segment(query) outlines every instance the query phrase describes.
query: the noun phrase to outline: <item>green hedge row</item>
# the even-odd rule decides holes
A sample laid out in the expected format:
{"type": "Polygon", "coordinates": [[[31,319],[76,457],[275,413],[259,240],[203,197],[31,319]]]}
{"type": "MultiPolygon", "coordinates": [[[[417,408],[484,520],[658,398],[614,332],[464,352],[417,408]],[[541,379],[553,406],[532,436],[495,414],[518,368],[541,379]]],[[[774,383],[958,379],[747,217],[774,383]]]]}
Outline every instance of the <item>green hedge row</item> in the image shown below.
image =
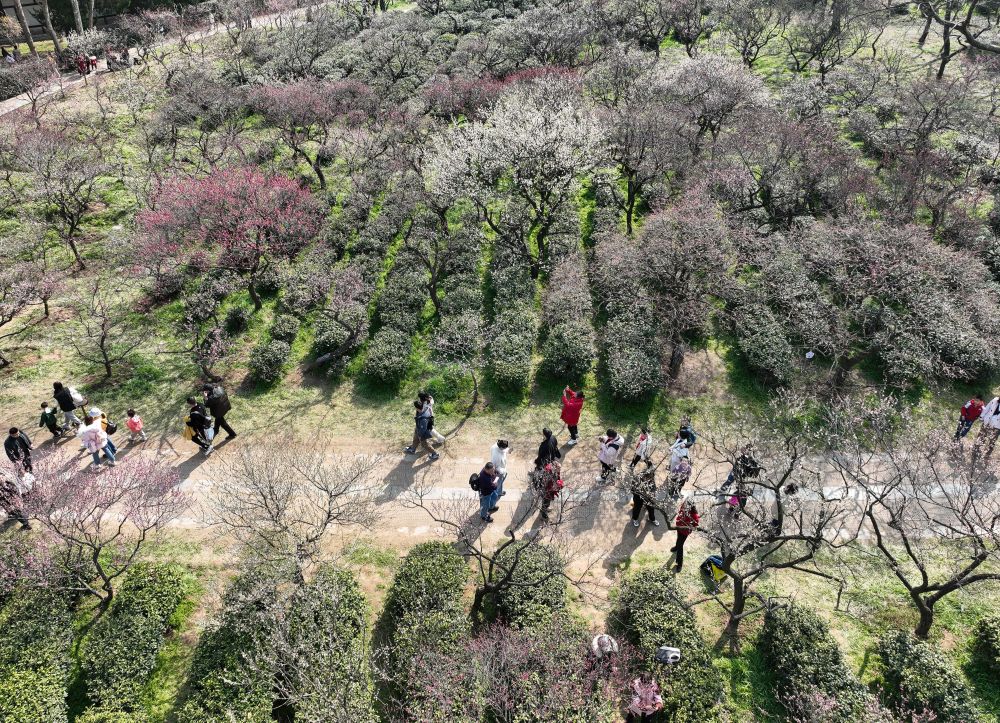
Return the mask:
{"type": "Polygon", "coordinates": [[[982,662],[986,664],[994,673],[1000,676],[1000,615],[986,616],[977,623],[974,635],[974,646],[976,654],[982,662]]]}
{"type": "Polygon", "coordinates": [[[656,676],[664,701],[664,711],[675,716],[678,723],[715,720],[717,707],[723,695],[722,684],[713,667],[710,649],[697,629],[693,614],[681,604],[683,597],[676,587],[673,574],[665,568],[642,571],[626,579],[620,587],[611,620],[624,638],[636,645],[645,657],[647,667],[656,676]],[[653,660],[656,649],[664,644],[682,650],[681,660],[668,669],[653,660]]]}
{"type": "Polygon", "coordinates": [[[492,380],[497,387],[509,391],[522,391],[531,378],[532,353],[538,330],[538,317],[535,307],[535,297],[536,285],[523,261],[499,243],[495,243],[490,275],[493,292],[493,320],[488,329],[487,369],[492,380]]]}
{"type": "Polygon", "coordinates": [[[413,336],[416,332],[427,300],[426,277],[422,266],[401,253],[387,277],[378,302],[379,329],[371,338],[368,344],[363,373],[374,380],[386,384],[396,384],[406,375],[413,346],[413,336]]]}
{"type": "Polygon", "coordinates": [[[797,606],[769,611],[766,615],[763,628],[758,639],[758,645],[775,677],[777,684],[777,697],[794,716],[801,712],[794,709],[800,702],[808,700],[816,691],[836,703],[835,709],[826,711],[828,723],[862,720],[874,701],[844,662],[839,646],[831,635],[825,622],[811,611],[797,606]]]}
{"type": "Polygon", "coordinates": [[[105,615],[99,619],[86,639],[82,664],[86,675],[88,695],[93,703],[105,709],[131,711],[140,709],[143,690],[153,672],[171,618],[186,595],[186,582],[183,571],[179,566],[138,563],[130,569],[121,588],[105,615]]]}
{"type": "Polygon", "coordinates": [[[270,721],[274,699],[272,674],[257,652],[269,646],[279,603],[278,588],[287,579],[267,569],[256,569],[237,577],[226,592],[218,620],[202,634],[194,654],[187,684],[189,696],[178,716],[178,720],[201,723],[230,720],[246,723],[266,723],[270,721]]]}
{"type": "Polygon", "coordinates": [[[974,723],[983,719],[972,692],[960,672],[947,657],[927,643],[918,640],[908,632],[898,631],[881,638],[876,648],[882,663],[883,686],[888,703],[895,708],[918,713],[929,711],[935,714],[937,723],[974,723]]]}
{"type": "Polygon", "coordinates": [[[65,599],[54,591],[40,588],[17,587],[0,612],[0,720],[22,723],[59,723],[67,720],[66,694],[70,664],[70,648],[72,641],[71,618],[65,599]]]}
{"type": "Polygon", "coordinates": [[[576,384],[589,372],[596,357],[595,333],[592,325],[593,309],[585,266],[578,251],[558,264],[551,273],[543,300],[543,326],[545,338],[542,347],[543,360],[540,369],[542,373],[551,378],[576,384]]]}
{"type": "Polygon", "coordinates": [[[554,615],[565,610],[567,599],[567,583],[563,573],[563,563],[556,551],[547,545],[523,540],[508,546],[496,555],[494,576],[500,580],[508,571],[512,572],[512,584],[501,588],[497,602],[497,618],[509,625],[516,628],[533,628],[548,623],[554,615]]]}

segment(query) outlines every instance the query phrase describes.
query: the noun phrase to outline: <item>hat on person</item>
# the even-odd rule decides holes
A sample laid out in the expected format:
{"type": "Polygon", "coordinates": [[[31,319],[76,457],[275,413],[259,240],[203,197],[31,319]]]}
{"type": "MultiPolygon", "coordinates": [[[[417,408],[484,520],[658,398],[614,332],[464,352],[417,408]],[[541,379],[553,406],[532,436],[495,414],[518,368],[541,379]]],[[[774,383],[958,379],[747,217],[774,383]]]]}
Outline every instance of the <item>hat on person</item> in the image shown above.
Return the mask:
{"type": "Polygon", "coordinates": [[[92,407],[89,412],[89,416],[96,418],[100,417],[103,411],[96,407],[92,407]]]}

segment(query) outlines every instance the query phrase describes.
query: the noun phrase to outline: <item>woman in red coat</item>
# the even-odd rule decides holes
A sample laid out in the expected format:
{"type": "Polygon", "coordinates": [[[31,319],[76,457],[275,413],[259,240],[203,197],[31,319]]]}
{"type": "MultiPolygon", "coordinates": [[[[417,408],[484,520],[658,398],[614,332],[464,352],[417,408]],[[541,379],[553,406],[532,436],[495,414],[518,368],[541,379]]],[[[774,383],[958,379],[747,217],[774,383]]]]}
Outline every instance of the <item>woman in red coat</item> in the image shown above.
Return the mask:
{"type": "Polygon", "coordinates": [[[675,526],[677,530],[677,540],[675,545],[670,551],[676,553],[676,564],[674,570],[678,573],[681,571],[683,563],[683,549],[687,538],[699,525],[700,521],[700,517],[694,504],[685,501],[682,504],[675,520],[675,526]]]}
{"type": "Polygon", "coordinates": [[[563,393],[562,400],[562,408],[561,419],[566,424],[571,436],[568,442],[571,446],[577,444],[578,440],[578,425],[585,398],[583,392],[575,392],[568,386],[566,386],[563,393]]]}

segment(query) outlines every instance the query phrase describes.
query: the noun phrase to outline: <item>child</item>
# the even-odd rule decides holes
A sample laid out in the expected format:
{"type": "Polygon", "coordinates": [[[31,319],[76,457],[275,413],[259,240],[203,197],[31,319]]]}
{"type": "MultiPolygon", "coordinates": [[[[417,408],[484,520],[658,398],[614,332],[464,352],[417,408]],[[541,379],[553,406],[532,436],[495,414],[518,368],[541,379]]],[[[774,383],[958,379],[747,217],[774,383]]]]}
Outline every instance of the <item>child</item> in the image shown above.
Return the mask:
{"type": "Polygon", "coordinates": [[[66,431],[64,427],[58,424],[55,412],[46,401],[40,404],[42,410],[38,427],[46,426],[54,438],[58,439],[66,431]]]}
{"type": "Polygon", "coordinates": [[[146,441],[147,437],[143,429],[143,421],[133,408],[127,409],[127,418],[126,425],[130,432],[129,443],[134,443],[138,439],[142,441],[146,441]]]}

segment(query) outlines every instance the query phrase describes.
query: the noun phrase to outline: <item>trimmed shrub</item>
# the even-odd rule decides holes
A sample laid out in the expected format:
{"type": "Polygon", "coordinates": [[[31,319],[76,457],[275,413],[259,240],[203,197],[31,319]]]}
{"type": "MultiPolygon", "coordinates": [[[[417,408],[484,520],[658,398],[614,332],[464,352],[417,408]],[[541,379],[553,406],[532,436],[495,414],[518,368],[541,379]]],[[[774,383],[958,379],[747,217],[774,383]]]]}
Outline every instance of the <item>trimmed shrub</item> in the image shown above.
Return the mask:
{"type": "MultiPolygon", "coordinates": [[[[317,316],[314,325],[315,335],[312,350],[313,354],[317,357],[334,352],[341,348],[349,338],[349,332],[341,325],[328,316],[322,314],[317,316]]],[[[342,356],[337,360],[331,362],[334,368],[341,366],[345,360],[356,352],[367,339],[367,310],[360,305],[345,315],[344,322],[353,327],[356,323],[362,325],[363,333],[351,344],[344,348],[342,356]]]]}
{"type": "Polygon", "coordinates": [[[774,383],[784,383],[792,376],[794,354],[791,346],[785,335],[785,330],[767,307],[761,304],[748,304],[732,311],[732,326],[740,349],[751,369],[764,374],[774,383]]]}
{"type": "Polygon", "coordinates": [[[224,325],[227,332],[231,335],[236,335],[241,334],[248,329],[250,320],[252,316],[252,312],[249,308],[241,306],[236,306],[229,309],[226,314],[224,325]]]}
{"type": "Polygon", "coordinates": [[[523,389],[529,381],[531,372],[532,350],[537,332],[535,311],[529,304],[518,303],[499,309],[488,335],[491,340],[488,350],[488,369],[495,384],[502,389],[514,391],[523,389]]]}
{"type": "Polygon", "coordinates": [[[499,619],[516,628],[532,628],[546,625],[555,614],[566,608],[567,584],[563,573],[563,563],[555,550],[544,544],[520,541],[507,546],[495,557],[496,569],[493,576],[500,578],[512,570],[512,585],[502,588],[497,597],[497,615],[499,619]]]}
{"type": "Polygon", "coordinates": [[[412,341],[410,333],[391,327],[386,326],[375,333],[368,344],[363,373],[372,379],[382,383],[391,385],[396,384],[405,376],[409,363],[409,358],[412,348],[412,341]]]}
{"type": "Polygon", "coordinates": [[[187,684],[191,692],[177,719],[193,723],[213,723],[223,720],[239,721],[243,723],[270,723],[274,700],[272,676],[258,653],[269,642],[279,600],[277,589],[285,577],[267,568],[244,572],[229,586],[223,601],[223,609],[216,622],[203,633],[194,654],[187,684]]]}
{"type": "Polygon", "coordinates": [[[0,612],[0,721],[35,721],[47,723],[59,723],[67,720],[66,692],[70,665],[70,648],[72,640],[71,618],[65,600],[53,591],[39,588],[19,587],[0,612]]]}
{"type": "Polygon", "coordinates": [[[592,327],[587,321],[581,320],[558,324],[550,329],[542,348],[543,360],[541,367],[542,372],[554,378],[577,382],[589,372],[596,354],[595,335],[592,327]]]}
{"type": "MultiPolygon", "coordinates": [[[[388,276],[378,301],[378,313],[381,324],[385,327],[392,327],[411,336],[417,329],[423,309],[427,301],[427,294],[425,290],[425,274],[419,272],[414,268],[407,267],[398,271],[396,266],[388,276]]],[[[397,258],[397,264],[406,264],[403,260],[397,258]]]]}
{"type": "Polygon", "coordinates": [[[613,396],[620,400],[634,400],[650,395],[659,387],[661,379],[659,352],[655,339],[636,328],[634,319],[624,316],[610,319],[605,327],[603,340],[607,383],[613,396]]]}
{"type": "Polygon", "coordinates": [[[723,694],[718,674],[714,671],[709,647],[699,633],[692,612],[684,607],[672,573],[665,568],[641,571],[626,579],[621,586],[612,620],[620,627],[620,634],[639,648],[647,662],[646,666],[655,676],[664,700],[664,710],[672,713],[677,721],[699,721],[715,719],[713,713],[723,694]],[[654,661],[654,652],[661,645],[668,645],[682,649],[681,661],[668,670],[654,661]]]}
{"type": "Polygon", "coordinates": [[[278,340],[270,340],[261,343],[252,350],[248,363],[248,370],[251,378],[256,381],[268,384],[276,382],[283,375],[283,368],[290,355],[290,347],[288,343],[278,340]]]}
{"type": "Polygon", "coordinates": [[[87,677],[88,697],[104,709],[130,711],[140,709],[142,692],[155,667],[157,656],[163,644],[170,619],[184,598],[185,584],[182,569],[172,565],[153,565],[141,563],[132,567],[107,613],[97,622],[86,640],[82,665],[87,677]]]}
{"type": "Polygon", "coordinates": [[[147,715],[143,712],[128,713],[120,711],[110,711],[98,709],[90,709],[75,719],[76,723],[147,723],[149,719],[147,715]]]}
{"type": "Polygon", "coordinates": [[[882,638],[878,643],[877,651],[882,662],[884,689],[889,706],[902,710],[920,712],[927,710],[937,714],[935,720],[941,723],[972,723],[983,720],[982,714],[977,707],[972,692],[959,671],[946,656],[928,644],[918,640],[907,631],[897,631],[882,638]]]}
{"type": "Polygon", "coordinates": [[[296,317],[286,314],[282,314],[275,317],[271,325],[270,334],[271,338],[291,344],[297,336],[300,326],[300,321],[296,317]]]}
{"type": "MultiPolygon", "coordinates": [[[[827,712],[829,723],[862,720],[865,709],[873,703],[865,689],[844,663],[839,646],[830,634],[824,621],[811,611],[798,606],[770,611],[766,614],[763,629],[758,639],[758,644],[778,682],[778,699],[788,707],[792,707],[795,701],[809,696],[818,691],[832,700],[835,707],[827,712]]],[[[801,712],[790,710],[793,715],[801,712]]]]}
{"type": "Polygon", "coordinates": [[[988,616],[981,619],[976,626],[974,634],[974,647],[977,657],[995,673],[1000,676],[1000,616],[988,616]]]}
{"type": "Polygon", "coordinates": [[[374,690],[367,650],[369,606],[351,573],[331,567],[323,567],[312,582],[296,591],[289,612],[289,644],[291,650],[296,651],[294,664],[289,672],[288,684],[298,697],[295,706],[295,720],[312,721],[329,720],[330,706],[335,706],[342,719],[362,723],[375,723],[374,690]],[[301,679],[308,674],[308,680],[301,679]]]}

